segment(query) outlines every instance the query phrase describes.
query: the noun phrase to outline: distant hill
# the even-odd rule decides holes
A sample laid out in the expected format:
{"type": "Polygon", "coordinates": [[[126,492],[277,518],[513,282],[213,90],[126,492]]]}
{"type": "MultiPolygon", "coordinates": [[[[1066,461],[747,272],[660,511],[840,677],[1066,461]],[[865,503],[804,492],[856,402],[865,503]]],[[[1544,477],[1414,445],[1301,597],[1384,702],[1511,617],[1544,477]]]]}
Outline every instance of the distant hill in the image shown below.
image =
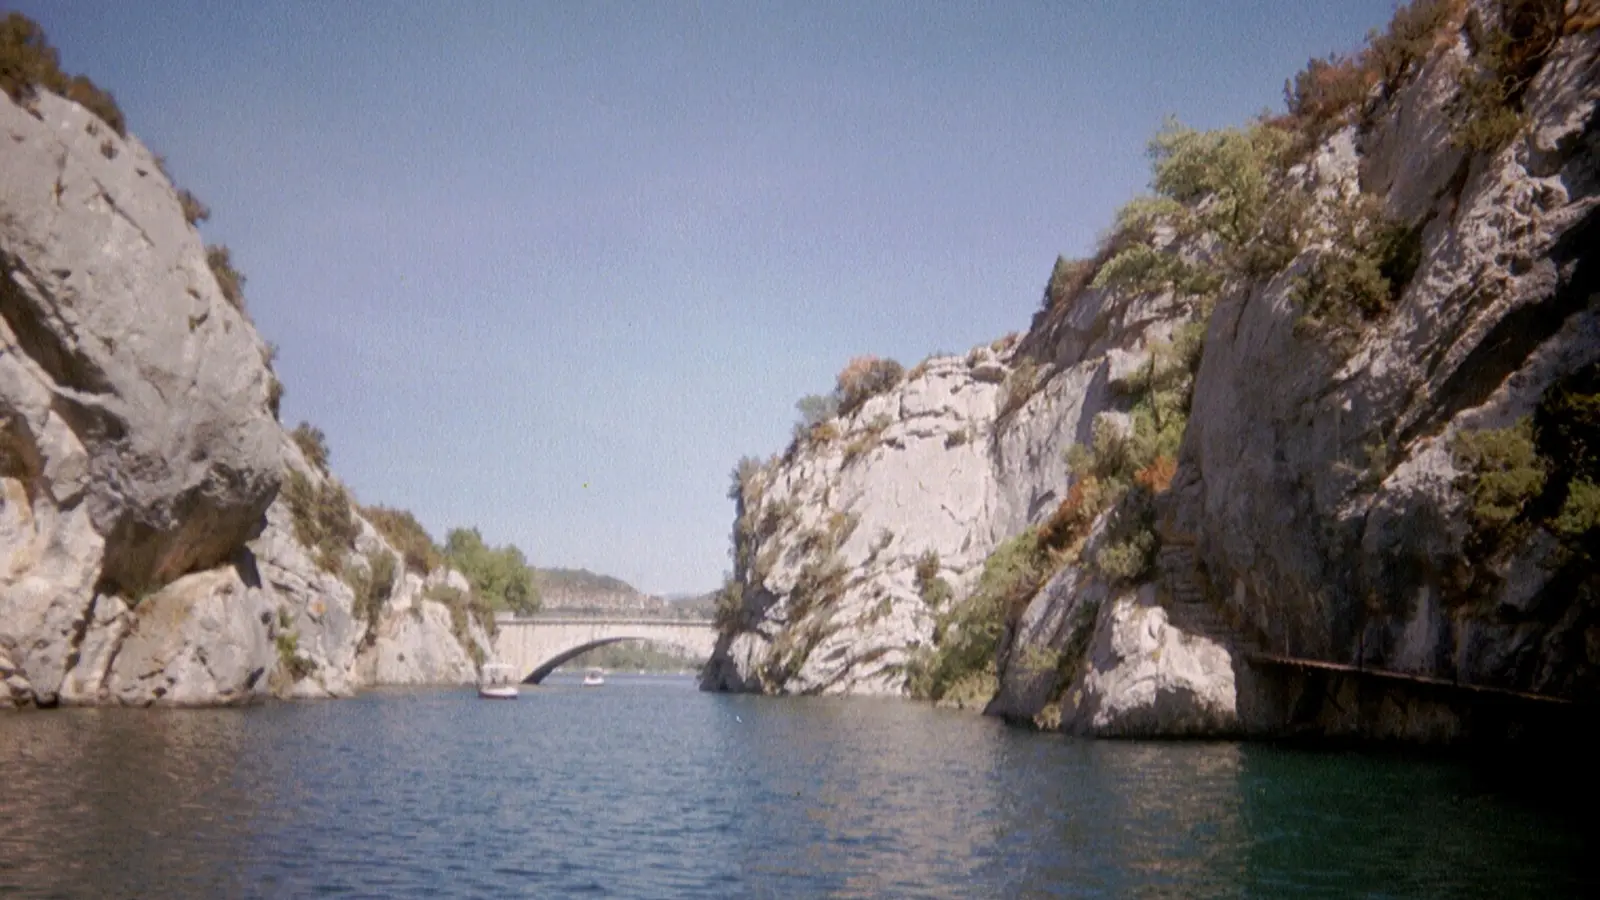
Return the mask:
{"type": "Polygon", "coordinates": [[[696,594],[679,594],[668,596],[668,601],[679,617],[704,618],[710,618],[714,616],[716,601],[716,591],[696,594]]]}
{"type": "Polygon", "coordinates": [[[581,614],[625,613],[684,618],[705,618],[710,616],[712,607],[701,602],[709,595],[675,595],[672,599],[644,593],[622,579],[586,570],[554,567],[534,569],[540,590],[542,608],[547,611],[581,614]]]}

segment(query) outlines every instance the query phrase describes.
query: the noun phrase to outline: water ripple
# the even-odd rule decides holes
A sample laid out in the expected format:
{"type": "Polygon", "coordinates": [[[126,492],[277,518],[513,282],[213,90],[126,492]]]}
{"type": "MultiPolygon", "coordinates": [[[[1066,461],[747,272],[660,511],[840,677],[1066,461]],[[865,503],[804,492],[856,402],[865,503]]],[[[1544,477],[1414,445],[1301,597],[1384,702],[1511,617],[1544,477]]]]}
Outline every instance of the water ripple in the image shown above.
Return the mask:
{"type": "Polygon", "coordinates": [[[686,681],[618,678],[601,691],[558,685],[529,691],[516,703],[482,703],[469,691],[375,693],[352,701],[202,712],[77,710],[0,717],[0,757],[6,768],[0,799],[0,895],[34,897],[119,896],[290,896],[903,897],[1576,896],[1591,890],[1582,835],[1573,824],[1473,789],[1459,768],[1350,755],[1308,754],[1230,744],[1093,743],[1008,729],[994,722],[899,702],[701,695],[686,681]]]}

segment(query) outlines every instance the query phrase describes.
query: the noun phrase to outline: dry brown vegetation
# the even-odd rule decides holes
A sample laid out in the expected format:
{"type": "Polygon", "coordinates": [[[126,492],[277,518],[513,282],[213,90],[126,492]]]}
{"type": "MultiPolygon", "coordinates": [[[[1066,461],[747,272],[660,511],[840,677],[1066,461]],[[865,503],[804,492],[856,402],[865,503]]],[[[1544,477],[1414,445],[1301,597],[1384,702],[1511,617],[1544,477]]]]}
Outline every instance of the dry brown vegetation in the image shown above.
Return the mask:
{"type": "Polygon", "coordinates": [[[838,414],[847,416],[853,413],[872,397],[885,392],[899,382],[904,373],[903,367],[896,361],[868,355],[853,358],[838,375],[835,393],[838,401],[838,414]]]}
{"type": "Polygon", "coordinates": [[[409,510],[380,506],[362,506],[361,513],[403,557],[408,571],[425,576],[442,564],[443,555],[427,531],[409,510]]]}
{"type": "Polygon", "coordinates": [[[126,121],[113,96],[84,75],[69,75],[60,68],[59,54],[36,23],[19,12],[12,12],[0,20],[0,88],[15,102],[25,104],[31,101],[36,90],[42,88],[76,102],[100,119],[120,136],[126,137],[126,121]]]}

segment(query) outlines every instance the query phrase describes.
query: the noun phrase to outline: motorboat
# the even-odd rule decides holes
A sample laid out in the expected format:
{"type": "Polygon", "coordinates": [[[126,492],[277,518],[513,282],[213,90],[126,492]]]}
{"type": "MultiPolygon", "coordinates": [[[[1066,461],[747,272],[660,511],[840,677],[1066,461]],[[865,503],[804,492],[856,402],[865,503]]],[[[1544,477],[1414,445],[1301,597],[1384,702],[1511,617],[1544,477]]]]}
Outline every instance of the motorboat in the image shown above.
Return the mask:
{"type": "Polygon", "coordinates": [[[599,668],[591,668],[587,672],[582,681],[582,686],[589,687],[602,686],[605,682],[603,675],[603,670],[599,668]]]}
{"type": "Polygon", "coordinates": [[[513,665],[502,663],[485,663],[480,669],[478,684],[478,693],[481,698],[492,699],[516,699],[518,695],[518,671],[513,665]]]}

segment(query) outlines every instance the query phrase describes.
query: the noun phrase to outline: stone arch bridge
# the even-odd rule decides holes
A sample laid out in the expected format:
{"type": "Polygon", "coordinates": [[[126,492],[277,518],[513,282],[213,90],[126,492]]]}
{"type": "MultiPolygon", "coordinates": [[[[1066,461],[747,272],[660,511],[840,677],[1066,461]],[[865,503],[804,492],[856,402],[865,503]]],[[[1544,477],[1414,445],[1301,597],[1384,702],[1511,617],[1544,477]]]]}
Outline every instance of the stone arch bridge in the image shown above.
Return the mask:
{"type": "Polygon", "coordinates": [[[527,618],[502,617],[497,620],[498,632],[494,645],[496,659],[517,667],[523,683],[537,684],[558,667],[587,651],[607,644],[635,640],[670,646],[707,659],[714,649],[718,631],[710,620],[678,620],[662,618],[628,617],[589,618],[553,616],[536,616],[527,618]]]}

